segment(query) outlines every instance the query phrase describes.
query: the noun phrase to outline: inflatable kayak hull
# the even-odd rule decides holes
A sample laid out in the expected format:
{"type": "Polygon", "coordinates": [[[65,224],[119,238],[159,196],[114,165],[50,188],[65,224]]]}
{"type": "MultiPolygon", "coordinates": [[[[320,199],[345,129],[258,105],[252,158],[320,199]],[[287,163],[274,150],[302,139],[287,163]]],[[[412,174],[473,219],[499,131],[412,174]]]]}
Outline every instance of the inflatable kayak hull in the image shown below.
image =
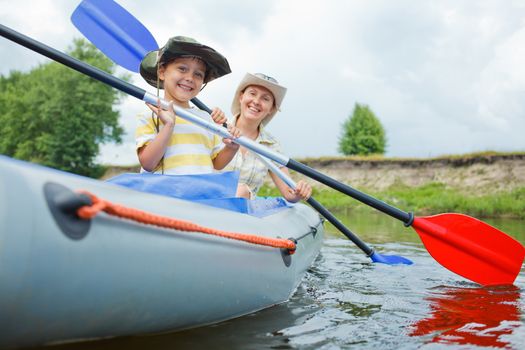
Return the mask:
{"type": "Polygon", "coordinates": [[[285,301],[292,295],[319,252],[323,236],[323,226],[319,215],[306,205],[298,204],[262,218],[169,197],[139,192],[100,181],[66,173],[0,156],[0,347],[18,347],[88,339],[179,330],[215,323],[257,311],[285,301]],[[49,198],[50,194],[75,192],[79,190],[86,190],[106,200],[159,215],[177,218],[215,229],[297,240],[297,250],[292,256],[284,249],[256,245],[195,232],[185,232],[142,224],[102,213],[90,220],[65,223],[53,213],[49,198]],[[69,227],[81,232],[67,232],[69,227]]]}

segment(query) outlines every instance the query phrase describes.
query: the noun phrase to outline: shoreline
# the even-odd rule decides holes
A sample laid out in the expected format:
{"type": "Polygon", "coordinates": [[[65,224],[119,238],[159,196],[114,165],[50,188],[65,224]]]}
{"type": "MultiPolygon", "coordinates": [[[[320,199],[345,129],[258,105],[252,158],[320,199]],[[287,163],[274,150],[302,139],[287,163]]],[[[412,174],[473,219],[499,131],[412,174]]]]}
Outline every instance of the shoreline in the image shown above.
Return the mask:
{"type": "MultiPolygon", "coordinates": [[[[403,159],[372,157],[329,157],[297,159],[302,163],[311,167],[333,178],[400,208],[413,210],[421,215],[431,215],[443,212],[458,212],[477,217],[502,217],[525,219],[525,152],[508,153],[485,152],[476,154],[457,155],[424,159],[403,159]]],[[[347,209],[352,210],[359,210],[364,206],[349,197],[310,179],[305,179],[312,185],[316,199],[331,210],[347,209]]],[[[127,172],[139,172],[138,164],[133,166],[108,167],[103,179],[127,172]]],[[[268,176],[266,183],[258,194],[261,196],[278,196],[280,195],[268,176]]],[[[296,181],[306,177],[292,171],[291,175],[296,181]]]]}

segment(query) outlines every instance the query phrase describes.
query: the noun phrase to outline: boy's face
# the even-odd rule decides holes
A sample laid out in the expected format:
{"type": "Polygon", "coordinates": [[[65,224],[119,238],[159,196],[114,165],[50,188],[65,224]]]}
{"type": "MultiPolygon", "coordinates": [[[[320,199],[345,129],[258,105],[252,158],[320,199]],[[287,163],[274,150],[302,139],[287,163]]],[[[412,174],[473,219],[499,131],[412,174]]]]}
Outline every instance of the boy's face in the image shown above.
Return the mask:
{"type": "Polygon", "coordinates": [[[173,100],[175,104],[185,108],[189,107],[189,101],[199,93],[205,79],[206,69],[205,63],[196,58],[187,57],[183,58],[177,58],[166,65],[162,65],[159,69],[159,79],[163,81],[165,93],[165,98],[169,100],[173,100]]]}

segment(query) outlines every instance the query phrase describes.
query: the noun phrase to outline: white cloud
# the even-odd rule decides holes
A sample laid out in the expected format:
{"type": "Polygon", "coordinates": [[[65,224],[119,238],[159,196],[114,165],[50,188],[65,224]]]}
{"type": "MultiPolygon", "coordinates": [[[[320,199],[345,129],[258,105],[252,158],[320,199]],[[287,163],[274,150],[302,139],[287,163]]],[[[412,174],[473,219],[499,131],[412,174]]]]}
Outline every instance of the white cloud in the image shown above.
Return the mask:
{"type": "Polygon", "coordinates": [[[493,58],[481,73],[478,88],[478,115],[486,122],[487,126],[503,133],[511,133],[513,129],[517,127],[522,130],[525,130],[525,104],[522,102],[525,97],[525,68],[522,63],[525,62],[525,26],[494,48],[494,53],[493,58]]]}

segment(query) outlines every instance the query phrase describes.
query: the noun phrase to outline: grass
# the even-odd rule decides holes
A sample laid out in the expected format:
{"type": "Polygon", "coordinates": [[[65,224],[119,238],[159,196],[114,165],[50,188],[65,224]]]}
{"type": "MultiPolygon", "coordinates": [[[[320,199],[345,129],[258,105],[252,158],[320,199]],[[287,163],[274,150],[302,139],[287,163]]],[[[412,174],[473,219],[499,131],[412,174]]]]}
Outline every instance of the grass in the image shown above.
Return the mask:
{"type": "Polygon", "coordinates": [[[500,192],[489,194],[484,194],[481,190],[477,193],[472,193],[466,194],[452,188],[447,188],[444,184],[438,183],[431,183],[420,187],[412,188],[397,186],[379,194],[386,201],[393,200],[399,202],[399,207],[408,208],[418,213],[426,215],[448,212],[454,212],[461,213],[478,217],[502,217],[525,218],[525,187],[518,188],[507,192],[500,192]]]}
{"type": "MultiPolygon", "coordinates": [[[[401,184],[395,185],[384,191],[377,192],[362,190],[364,192],[401,209],[405,211],[414,211],[418,216],[450,212],[460,213],[481,218],[514,218],[525,219],[525,186],[506,192],[484,194],[481,190],[477,193],[462,193],[456,189],[447,187],[441,183],[430,183],[419,187],[410,187],[401,184]]],[[[354,210],[358,210],[365,206],[348,196],[327,188],[314,188],[314,198],[331,210],[346,208],[354,210]]],[[[265,185],[258,194],[262,196],[279,196],[277,189],[265,185]]]]}

